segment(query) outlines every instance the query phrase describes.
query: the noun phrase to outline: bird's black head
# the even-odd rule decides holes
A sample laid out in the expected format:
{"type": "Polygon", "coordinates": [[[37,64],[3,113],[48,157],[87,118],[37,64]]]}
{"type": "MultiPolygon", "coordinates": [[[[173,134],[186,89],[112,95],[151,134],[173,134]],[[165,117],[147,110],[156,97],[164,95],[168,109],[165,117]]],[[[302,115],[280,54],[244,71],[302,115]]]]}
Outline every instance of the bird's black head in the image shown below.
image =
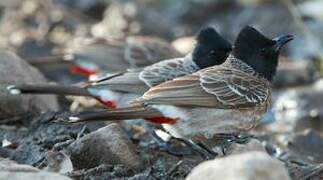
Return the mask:
{"type": "Polygon", "coordinates": [[[249,26],[247,26],[241,30],[234,44],[233,55],[237,58],[243,61],[253,68],[255,71],[265,78],[271,81],[275,75],[278,64],[278,60],[280,49],[287,43],[293,39],[293,35],[286,35],[282,36],[272,39],[267,38],[254,28],[249,26]]]}
{"type": "Polygon", "coordinates": [[[192,54],[193,60],[196,64],[201,69],[215,65],[217,65],[221,64],[225,61],[232,49],[232,45],[227,41],[220,36],[215,30],[215,29],[211,27],[207,27],[200,30],[196,38],[197,42],[194,49],[192,54]]]}

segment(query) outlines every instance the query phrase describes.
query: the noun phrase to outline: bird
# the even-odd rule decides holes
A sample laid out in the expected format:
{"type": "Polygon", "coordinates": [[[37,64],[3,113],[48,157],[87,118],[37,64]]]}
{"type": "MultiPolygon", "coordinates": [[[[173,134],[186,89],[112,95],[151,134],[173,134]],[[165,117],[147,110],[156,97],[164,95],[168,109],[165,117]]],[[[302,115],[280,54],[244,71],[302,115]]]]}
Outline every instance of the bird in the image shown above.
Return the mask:
{"type": "Polygon", "coordinates": [[[268,38],[256,29],[250,26],[246,26],[239,33],[234,43],[232,52],[225,62],[218,66],[213,66],[203,69],[192,74],[180,77],[160,84],[151,88],[140,97],[127,107],[115,109],[116,110],[85,112],[78,113],[59,119],[58,117],[57,122],[68,123],[75,123],[95,121],[116,121],[141,118],[149,121],[162,124],[165,130],[170,133],[173,137],[186,140],[192,144],[209,139],[218,134],[238,134],[242,132],[246,132],[256,126],[269,107],[271,100],[271,88],[278,64],[278,58],[281,48],[286,44],[293,39],[293,35],[283,35],[272,39],[268,38]]]}
{"type": "Polygon", "coordinates": [[[87,77],[96,76],[106,73],[112,73],[125,70],[123,69],[144,67],[168,58],[174,58],[183,55],[175,49],[170,43],[158,37],[152,36],[134,35],[136,36],[129,36],[123,39],[103,38],[75,38],[75,42],[73,41],[65,48],[63,53],[51,56],[35,58],[29,60],[31,64],[37,66],[45,64],[50,64],[63,63],[69,65],[69,69],[70,73],[87,77]]]}
{"type": "Polygon", "coordinates": [[[216,65],[220,65],[226,60],[232,49],[231,43],[221,37],[213,27],[204,27],[198,32],[196,39],[197,42],[193,51],[184,57],[165,60],[143,68],[129,70],[120,74],[104,77],[89,83],[85,86],[79,86],[39,85],[17,85],[9,86],[8,89],[12,94],[23,93],[49,93],[69,95],[78,95],[94,97],[107,107],[112,108],[121,107],[125,105],[130,101],[140,96],[151,87],[155,86],[166,81],[182,76],[193,73],[201,69],[216,65]]]}
{"type": "Polygon", "coordinates": [[[82,74],[86,76],[95,75],[103,73],[111,73],[124,70],[124,69],[133,68],[143,67],[160,61],[169,58],[174,58],[183,55],[180,53],[166,41],[160,38],[151,36],[138,36],[129,36],[122,40],[93,39],[89,45],[79,47],[71,50],[73,52],[65,54],[65,59],[72,60],[73,64],[70,69],[71,72],[77,74],[82,74]]]}

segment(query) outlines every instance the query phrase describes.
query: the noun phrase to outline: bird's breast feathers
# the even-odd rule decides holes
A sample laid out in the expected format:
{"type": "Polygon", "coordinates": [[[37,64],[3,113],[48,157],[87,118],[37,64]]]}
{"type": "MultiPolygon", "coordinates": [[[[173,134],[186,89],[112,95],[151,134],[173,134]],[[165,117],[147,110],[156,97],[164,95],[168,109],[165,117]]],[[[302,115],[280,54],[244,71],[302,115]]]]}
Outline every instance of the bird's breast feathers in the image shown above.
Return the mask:
{"type": "Polygon", "coordinates": [[[239,110],[225,109],[203,108],[188,108],[171,106],[161,105],[154,105],[153,107],[161,112],[164,116],[172,118],[177,120],[176,124],[171,125],[167,124],[163,125],[166,130],[174,136],[180,138],[191,138],[195,136],[200,135],[210,138],[215,134],[224,133],[235,133],[250,130],[258,124],[260,118],[263,113],[262,109],[249,109],[239,110]]]}

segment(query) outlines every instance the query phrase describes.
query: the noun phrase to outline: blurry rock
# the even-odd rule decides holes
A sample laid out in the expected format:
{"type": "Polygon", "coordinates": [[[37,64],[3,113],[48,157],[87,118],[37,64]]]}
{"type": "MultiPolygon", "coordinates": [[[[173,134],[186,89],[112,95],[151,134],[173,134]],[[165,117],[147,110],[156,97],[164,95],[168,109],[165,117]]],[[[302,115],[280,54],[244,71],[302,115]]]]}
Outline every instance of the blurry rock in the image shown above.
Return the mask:
{"type": "Polygon", "coordinates": [[[0,179],[13,180],[69,180],[71,179],[67,177],[62,175],[53,173],[40,171],[40,170],[31,166],[18,164],[16,162],[6,159],[0,159],[0,179]]]}
{"type": "Polygon", "coordinates": [[[229,154],[240,154],[252,151],[258,151],[266,153],[266,150],[264,146],[259,140],[255,139],[251,139],[247,144],[234,144],[232,148],[232,152],[229,154]]]}
{"type": "Polygon", "coordinates": [[[199,165],[193,169],[186,179],[187,180],[205,179],[212,180],[220,179],[223,180],[286,180],[290,180],[289,176],[287,171],[281,162],[272,158],[266,154],[261,152],[250,152],[245,154],[236,155],[204,162],[199,165]]]}
{"type": "Polygon", "coordinates": [[[314,81],[314,73],[315,75],[314,65],[311,61],[299,60],[291,60],[285,57],[281,57],[279,62],[280,62],[279,66],[278,67],[277,73],[274,80],[274,86],[281,88],[284,87],[298,86],[311,83],[314,81]]]}
{"type": "Polygon", "coordinates": [[[11,151],[10,158],[11,159],[21,164],[26,164],[36,166],[38,161],[39,163],[44,157],[43,155],[44,153],[42,148],[34,142],[31,142],[24,138],[21,143],[22,144],[19,144],[18,148],[13,151],[11,151]]]}
{"type": "Polygon", "coordinates": [[[56,45],[51,42],[39,42],[33,39],[29,39],[25,41],[16,49],[17,54],[25,60],[26,60],[30,63],[33,63],[33,60],[37,59],[39,57],[45,57],[50,56],[52,52],[56,45]]]}
{"type": "Polygon", "coordinates": [[[312,85],[290,89],[278,94],[276,99],[273,104],[273,111],[276,122],[268,126],[272,131],[277,132],[290,132],[294,130],[301,131],[310,128],[320,131],[323,131],[323,102],[321,98],[323,95],[323,90],[322,79],[312,85]]]}
{"type": "Polygon", "coordinates": [[[51,21],[50,17],[50,13],[55,10],[50,8],[53,6],[51,0],[47,0],[46,2],[37,0],[24,1],[18,0],[14,0],[12,1],[7,1],[4,15],[2,19],[2,22],[0,26],[0,32],[3,39],[1,43],[7,43],[4,45],[11,45],[18,46],[24,42],[27,38],[43,39],[48,32],[51,21]]]}
{"type": "MultiPolygon", "coordinates": [[[[130,35],[137,34],[158,35],[165,38],[169,39],[173,39],[175,34],[178,38],[179,36],[188,35],[185,30],[189,31],[191,30],[190,26],[186,26],[181,23],[179,18],[183,15],[184,11],[186,12],[191,10],[188,4],[192,4],[187,1],[167,1],[112,1],[109,7],[105,11],[103,20],[99,23],[93,26],[92,31],[92,35],[98,37],[103,37],[109,35],[118,38],[123,38],[130,34],[130,35]]],[[[198,3],[191,3],[196,5],[200,3],[198,3]]],[[[200,7],[193,7],[197,9],[200,7]]],[[[196,32],[197,30],[200,28],[196,28],[196,32]]],[[[192,33],[188,34],[192,36],[192,33]]]]}
{"type": "Polygon", "coordinates": [[[323,1],[313,0],[308,0],[310,1],[305,1],[297,6],[302,15],[314,18],[316,18],[322,21],[323,19],[323,1]]]}
{"type": "Polygon", "coordinates": [[[47,42],[49,40],[56,44],[63,44],[69,41],[77,29],[83,29],[85,25],[83,23],[90,21],[88,17],[81,13],[58,4],[56,0],[30,0],[26,1],[22,0],[11,0],[6,2],[6,6],[0,27],[0,45],[19,47],[26,40],[35,40],[39,43],[47,42]],[[83,28],[79,27],[83,26],[83,28]]]}
{"type": "Polygon", "coordinates": [[[0,179],[11,180],[71,180],[70,178],[56,173],[44,172],[33,172],[35,173],[20,171],[1,171],[0,174],[0,179]]]}
{"type": "Polygon", "coordinates": [[[32,172],[37,172],[40,171],[36,168],[28,165],[18,164],[14,161],[8,159],[0,158],[0,172],[3,171],[15,171],[32,172]]]}
{"type": "Polygon", "coordinates": [[[66,6],[74,10],[78,10],[84,13],[84,15],[97,19],[101,19],[106,6],[108,5],[109,0],[108,1],[106,0],[58,0],[54,1],[57,3],[61,3],[61,4],[66,6]]]}
{"type": "Polygon", "coordinates": [[[138,8],[135,2],[127,2],[125,3],[121,2],[115,1],[105,10],[103,20],[99,23],[95,24],[92,28],[92,34],[94,37],[105,38],[107,35],[111,37],[118,38],[123,38],[127,36],[129,34],[138,34],[141,29],[139,22],[137,22],[138,14],[138,8]]]}
{"type": "Polygon", "coordinates": [[[66,149],[67,154],[69,154],[73,163],[74,167],[77,169],[87,168],[91,168],[97,166],[101,164],[122,164],[129,168],[136,169],[140,169],[142,166],[141,162],[131,142],[128,137],[123,130],[118,124],[112,123],[107,126],[89,134],[84,136],[73,143],[66,149]]]}
{"type": "Polygon", "coordinates": [[[291,178],[297,180],[322,180],[323,178],[323,164],[318,165],[314,165],[305,163],[306,164],[302,163],[301,164],[296,162],[285,162],[285,165],[289,172],[291,178]]]}
{"type": "Polygon", "coordinates": [[[195,40],[193,36],[189,36],[185,37],[179,38],[172,42],[172,46],[181,53],[184,54],[186,54],[192,51],[194,47],[195,40]]]}
{"type": "Polygon", "coordinates": [[[16,116],[22,115],[27,113],[32,114],[39,113],[45,111],[54,111],[58,109],[58,105],[57,100],[55,96],[42,96],[26,95],[22,96],[12,95],[8,92],[6,88],[12,84],[27,83],[37,83],[46,82],[45,78],[42,75],[38,70],[33,67],[29,65],[24,61],[12,53],[8,52],[4,50],[0,50],[0,88],[0,119],[16,116]]]}
{"type": "MultiPolygon", "coordinates": [[[[237,1],[224,1],[228,4],[221,8],[213,9],[212,13],[212,19],[209,23],[218,27],[220,32],[223,32],[232,40],[243,26],[248,25],[252,25],[270,37],[274,37],[280,34],[289,33],[295,35],[295,40],[287,46],[287,52],[288,54],[301,59],[316,55],[320,52],[321,48],[319,33],[314,35],[308,35],[307,26],[304,27],[299,21],[295,19],[291,13],[294,7],[291,10],[286,6],[285,1],[266,0],[252,6],[246,6],[236,3],[232,3],[237,1]],[[231,2],[231,5],[227,3],[231,2]]],[[[193,18],[188,14],[195,14],[193,7],[192,11],[188,11],[185,15],[191,19],[193,18]]],[[[209,14],[207,13],[202,13],[206,11],[195,7],[195,11],[200,11],[200,14],[209,14]]],[[[286,51],[282,53],[286,55],[286,51]]],[[[315,24],[319,24],[317,21],[315,24]]],[[[318,28],[322,29],[322,26],[318,28]]]]}
{"type": "Polygon", "coordinates": [[[63,174],[74,171],[73,170],[73,165],[68,155],[67,155],[63,152],[58,152],[50,151],[46,153],[46,158],[48,162],[48,166],[44,169],[51,172],[57,172],[63,174]]]}
{"type": "Polygon", "coordinates": [[[311,130],[307,130],[297,135],[288,143],[288,148],[293,151],[292,152],[313,162],[318,163],[323,163],[323,137],[317,133],[311,130]]]}

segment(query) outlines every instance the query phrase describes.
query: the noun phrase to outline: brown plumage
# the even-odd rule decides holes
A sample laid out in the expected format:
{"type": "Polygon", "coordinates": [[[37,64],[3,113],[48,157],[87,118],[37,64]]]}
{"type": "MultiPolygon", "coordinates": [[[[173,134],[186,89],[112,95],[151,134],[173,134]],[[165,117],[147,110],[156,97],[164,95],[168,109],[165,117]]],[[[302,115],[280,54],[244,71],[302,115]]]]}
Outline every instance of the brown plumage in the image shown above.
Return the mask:
{"type": "Polygon", "coordinates": [[[70,57],[76,66],[98,73],[122,71],[129,68],[135,68],[147,66],[165,59],[177,57],[182,55],[176,50],[167,42],[161,39],[156,37],[142,36],[131,36],[123,40],[115,41],[117,40],[95,40],[87,45],[76,48],[71,50],[70,57]]]}
{"type": "Polygon", "coordinates": [[[134,103],[132,107],[105,112],[102,117],[99,113],[88,116],[79,115],[75,115],[69,118],[66,122],[82,122],[90,120],[100,120],[111,119],[111,114],[115,117],[127,113],[127,117],[131,117],[131,114],[136,114],[137,119],[139,110],[141,114],[141,118],[150,119],[162,115],[166,118],[174,120],[167,123],[163,123],[164,128],[175,137],[190,139],[199,136],[210,138],[215,134],[222,133],[236,133],[249,130],[257,125],[261,117],[266,111],[271,98],[271,85],[272,79],[275,74],[278,63],[278,57],[281,47],[294,38],[290,35],[282,36],[271,40],[264,36],[252,27],[246,26],[239,34],[234,47],[232,55],[228,58],[224,64],[207,68],[190,75],[180,77],[153,87],[134,103]],[[147,111],[155,110],[159,114],[147,113],[142,109],[147,109],[147,111]],[[97,116],[101,118],[94,118],[97,116]]]}
{"type": "MultiPolygon", "coordinates": [[[[117,104],[122,107],[130,100],[141,95],[151,87],[175,78],[193,73],[201,69],[209,66],[222,64],[229,54],[232,48],[230,43],[225,40],[212,28],[207,27],[201,30],[197,36],[197,43],[193,51],[184,57],[165,60],[146,67],[128,70],[112,77],[110,76],[88,83],[86,87],[79,87],[87,90],[89,92],[85,96],[91,96],[100,99],[101,102],[113,101],[113,104],[117,104]]],[[[22,93],[32,93],[31,88],[25,85],[17,85],[9,88],[12,90],[17,89],[22,93]]],[[[51,88],[47,88],[47,93],[56,93],[51,88]]],[[[64,87],[62,87],[58,92],[62,92],[64,87]]],[[[71,94],[69,89],[66,94],[71,94]]],[[[35,89],[34,93],[40,90],[35,89]]],[[[80,90],[77,92],[82,92],[85,90],[80,90]]],[[[34,84],[33,88],[36,88],[34,84]]],[[[54,88],[58,89],[59,87],[54,88]]]]}

